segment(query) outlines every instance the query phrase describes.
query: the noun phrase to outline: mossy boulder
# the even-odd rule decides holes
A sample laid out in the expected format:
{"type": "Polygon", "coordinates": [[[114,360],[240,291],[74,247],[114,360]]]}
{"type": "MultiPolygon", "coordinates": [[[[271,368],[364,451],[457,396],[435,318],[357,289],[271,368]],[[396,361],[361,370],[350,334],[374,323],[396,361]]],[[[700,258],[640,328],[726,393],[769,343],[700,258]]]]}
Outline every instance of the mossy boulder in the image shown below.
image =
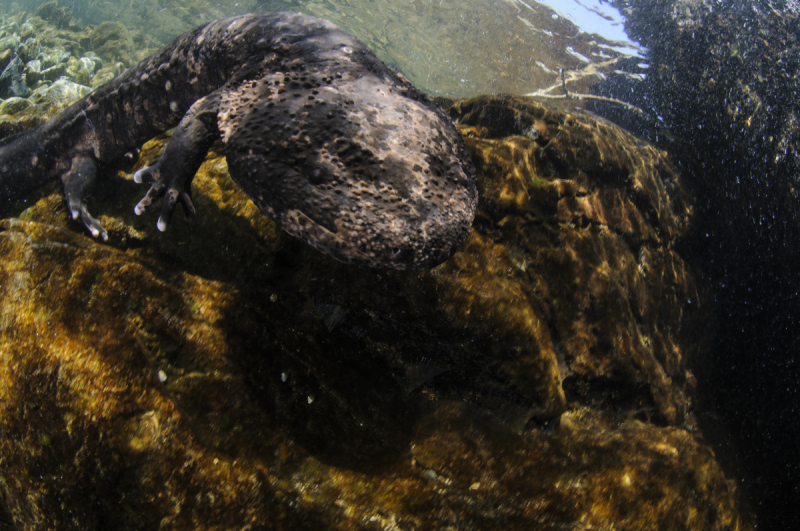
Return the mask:
{"type": "Polygon", "coordinates": [[[626,30],[649,50],[647,76],[634,87],[624,84],[611,94],[651,110],[669,130],[671,149],[680,154],[684,178],[697,193],[696,231],[684,242],[687,255],[713,288],[718,311],[712,318],[717,331],[709,354],[695,368],[704,385],[698,387],[711,423],[716,423],[720,448],[731,455],[757,509],[761,529],[800,529],[798,486],[800,423],[800,401],[798,397],[800,337],[796,325],[800,320],[800,214],[800,74],[800,6],[797,2],[752,0],[722,3],[709,0],[634,0],[625,3],[628,10],[626,30]]]}
{"type": "Polygon", "coordinates": [[[44,20],[49,22],[59,29],[68,28],[72,20],[72,12],[70,8],[65,6],[59,6],[57,0],[51,0],[53,1],[42,3],[36,10],[34,14],[44,20]]]}
{"type": "Polygon", "coordinates": [[[14,115],[30,107],[32,104],[28,99],[16,97],[12,97],[5,100],[0,103],[0,114],[10,115],[14,115]]]}
{"type": "Polygon", "coordinates": [[[132,37],[128,30],[122,23],[107,21],[101,23],[90,32],[90,49],[99,56],[106,62],[123,62],[127,64],[133,64],[135,55],[132,37]]]}
{"type": "MultiPolygon", "coordinates": [[[[197,217],[189,225],[178,216],[166,234],[155,230],[155,212],[135,217],[132,209],[144,192],[125,172],[109,176],[99,185],[90,205],[110,234],[108,244],[95,242],[69,217],[56,183],[19,217],[3,220],[0,232],[0,471],[3,499],[18,528],[152,528],[429,529],[460,528],[752,529],[733,482],[727,479],[697,431],[691,412],[693,378],[686,368],[703,326],[701,293],[674,247],[691,219],[692,201],[665,154],[597,117],[512,98],[482,98],[449,106],[478,167],[481,198],[478,217],[467,241],[448,262],[425,272],[370,271],[342,265],[281,232],[232,183],[217,145],[193,182],[197,217]]],[[[154,162],[165,142],[162,137],[145,145],[136,167],[154,162]]]]}

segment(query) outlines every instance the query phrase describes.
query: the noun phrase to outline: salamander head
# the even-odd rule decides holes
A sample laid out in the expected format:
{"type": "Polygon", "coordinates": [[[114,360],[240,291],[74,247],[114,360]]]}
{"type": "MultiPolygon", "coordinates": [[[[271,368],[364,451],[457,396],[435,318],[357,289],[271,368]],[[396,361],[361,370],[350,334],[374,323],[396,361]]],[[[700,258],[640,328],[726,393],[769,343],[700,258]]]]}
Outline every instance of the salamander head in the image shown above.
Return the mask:
{"type": "MultiPolygon", "coordinates": [[[[375,268],[420,269],[432,267],[447,259],[467,236],[475,214],[477,199],[475,172],[468,152],[446,113],[370,55],[339,62],[336,68],[300,62],[284,71],[273,71],[257,81],[245,83],[225,93],[220,106],[219,121],[231,175],[263,212],[276,221],[284,230],[343,262],[375,268]]],[[[358,54],[357,43],[347,46],[346,55],[358,54]]]]}

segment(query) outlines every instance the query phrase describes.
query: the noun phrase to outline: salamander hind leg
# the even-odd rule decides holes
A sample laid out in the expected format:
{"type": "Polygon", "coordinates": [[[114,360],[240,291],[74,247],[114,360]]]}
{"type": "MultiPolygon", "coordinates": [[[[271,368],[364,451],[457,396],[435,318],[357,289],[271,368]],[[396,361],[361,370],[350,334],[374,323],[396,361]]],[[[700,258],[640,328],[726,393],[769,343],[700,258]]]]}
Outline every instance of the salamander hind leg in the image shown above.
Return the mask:
{"type": "Polygon", "coordinates": [[[70,170],[62,176],[62,181],[66,198],[71,215],[75,220],[79,219],[95,238],[100,237],[103,241],[107,240],[107,232],[96,219],[89,214],[86,205],[85,200],[96,177],[96,162],[90,155],[80,154],[72,158],[70,170]]]}
{"type": "Polygon", "coordinates": [[[180,122],[166,146],[160,158],[155,164],[138,170],[134,175],[134,181],[138,183],[150,183],[151,186],[145,196],[135,207],[135,214],[140,215],[155,201],[163,197],[162,211],[156,226],[161,232],[166,230],[176,206],[179,202],[183,207],[186,218],[191,219],[196,212],[191,199],[191,183],[197,171],[204,160],[209,148],[219,136],[217,121],[218,93],[214,92],[195,102],[180,122]]]}

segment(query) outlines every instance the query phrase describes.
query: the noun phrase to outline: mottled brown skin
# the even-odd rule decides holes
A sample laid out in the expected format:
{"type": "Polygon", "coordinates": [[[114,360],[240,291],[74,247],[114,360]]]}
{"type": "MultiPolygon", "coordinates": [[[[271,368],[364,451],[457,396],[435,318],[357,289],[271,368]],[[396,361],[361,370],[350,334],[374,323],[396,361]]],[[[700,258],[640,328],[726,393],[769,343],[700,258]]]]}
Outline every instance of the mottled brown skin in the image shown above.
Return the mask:
{"type": "Polygon", "coordinates": [[[153,184],[135,210],[138,215],[157,199],[164,198],[158,229],[165,230],[176,204],[181,203],[188,217],[194,214],[190,193],[191,181],[214,140],[222,138],[231,176],[263,212],[291,234],[343,262],[376,268],[423,269],[443,262],[468,235],[477,204],[475,173],[469,154],[446,114],[431,100],[378,60],[362,43],[330,22],[293,12],[246,15],[212,22],[184,35],[41,126],[0,143],[0,187],[10,202],[33,192],[50,179],[61,177],[72,216],[81,219],[95,237],[107,238],[104,228],[86,211],[85,200],[100,163],[111,162],[165,130],[178,126],[158,162],[135,173],[134,180],[153,184]]]}

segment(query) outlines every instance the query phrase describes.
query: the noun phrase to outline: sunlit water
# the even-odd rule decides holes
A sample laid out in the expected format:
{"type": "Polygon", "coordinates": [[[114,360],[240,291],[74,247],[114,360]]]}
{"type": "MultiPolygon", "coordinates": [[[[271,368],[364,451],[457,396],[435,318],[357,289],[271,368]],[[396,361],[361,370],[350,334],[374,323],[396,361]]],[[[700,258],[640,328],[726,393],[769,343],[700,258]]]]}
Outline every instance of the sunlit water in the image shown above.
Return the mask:
{"type": "MultiPolygon", "coordinates": [[[[217,18],[254,11],[287,10],[304,12],[331,20],[360,37],[385,62],[404,73],[413,83],[432,94],[453,97],[467,97],[483,94],[502,93],[525,94],[545,90],[560,90],[560,68],[578,74],[570,76],[571,90],[580,92],[588,87],[579,81],[594,82],[616,69],[616,58],[627,54],[636,55],[644,52],[624,34],[622,15],[608,3],[549,0],[542,3],[520,0],[329,0],[285,1],[245,0],[234,2],[137,0],[128,2],[101,0],[72,1],[62,0],[59,5],[70,7],[77,18],[86,23],[96,24],[104,20],[119,20],[127,26],[153,36],[162,43],[195,26],[217,18]]],[[[20,2],[22,8],[33,9],[41,2],[20,2]]]]}

